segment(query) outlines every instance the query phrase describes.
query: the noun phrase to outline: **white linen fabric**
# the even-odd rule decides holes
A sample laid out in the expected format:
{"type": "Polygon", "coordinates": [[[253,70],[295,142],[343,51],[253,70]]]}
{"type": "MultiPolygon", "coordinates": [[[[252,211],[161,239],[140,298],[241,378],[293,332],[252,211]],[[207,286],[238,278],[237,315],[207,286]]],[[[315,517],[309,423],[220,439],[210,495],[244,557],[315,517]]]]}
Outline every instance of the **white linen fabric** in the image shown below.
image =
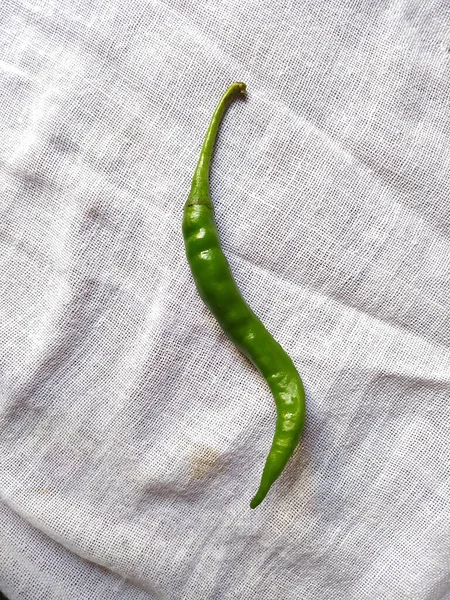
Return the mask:
{"type": "Polygon", "coordinates": [[[0,498],[0,587],[13,600],[103,598],[191,600],[439,600],[450,597],[450,17],[447,0],[349,0],[293,2],[289,0],[2,0],[0,11],[0,498]],[[184,253],[181,225],[182,211],[206,127],[221,94],[236,79],[248,83],[248,100],[233,104],[222,124],[210,184],[224,250],[244,297],[295,362],[307,390],[307,422],[299,448],[261,506],[252,512],[248,504],[257,487],[274,429],[275,409],[268,387],[249,362],[231,345],[197,295],[184,253]]]}

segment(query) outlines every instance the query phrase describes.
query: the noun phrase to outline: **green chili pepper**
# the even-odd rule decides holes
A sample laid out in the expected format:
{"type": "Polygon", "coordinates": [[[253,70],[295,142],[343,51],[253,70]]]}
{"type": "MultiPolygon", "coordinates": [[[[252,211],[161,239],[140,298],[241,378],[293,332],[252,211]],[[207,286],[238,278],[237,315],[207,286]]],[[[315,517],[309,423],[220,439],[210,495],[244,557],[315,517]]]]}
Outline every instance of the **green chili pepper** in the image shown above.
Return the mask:
{"type": "Polygon", "coordinates": [[[221,99],[214,113],[207,131],[193,179],[189,196],[185,204],[182,228],[187,258],[200,296],[216,318],[227,336],[249,358],[266,380],[273,394],[277,410],[276,428],[271,448],[267,457],[258,491],[250,503],[251,508],[258,506],[266,496],[271,486],[281,473],[298,443],[305,416],[305,395],[302,382],[291,359],[267,330],[242,297],[234,280],[228,263],[221,248],[209,189],[209,170],[212,153],[220,123],[227,109],[235,98],[246,95],[245,83],[238,82],[231,85],[221,99]]]}

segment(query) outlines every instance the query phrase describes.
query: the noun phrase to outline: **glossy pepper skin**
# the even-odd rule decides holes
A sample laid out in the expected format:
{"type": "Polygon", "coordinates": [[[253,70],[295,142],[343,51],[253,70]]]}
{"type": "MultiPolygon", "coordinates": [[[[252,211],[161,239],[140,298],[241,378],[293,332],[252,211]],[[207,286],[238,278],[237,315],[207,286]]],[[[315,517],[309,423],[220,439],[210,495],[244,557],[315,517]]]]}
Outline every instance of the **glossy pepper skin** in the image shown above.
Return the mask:
{"type": "Polygon", "coordinates": [[[209,188],[209,171],[212,152],[221,120],[228,107],[235,98],[246,95],[245,83],[238,82],[231,85],[221,99],[213,115],[204,141],[193,179],[189,196],[185,204],[182,228],[187,258],[200,296],[217,320],[225,333],[240,350],[250,359],[266,380],[273,394],[277,410],[276,428],[271,447],[265,463],[259,488],[250,505],[252,509],[258,506],[266,496],[271,486],[281,473],[298,443],[305,417],[305,395],[302,382],[292,361],[280,345],[274,339],[244,300],[234,280],[228,263],[221,249],[209,188]]]}

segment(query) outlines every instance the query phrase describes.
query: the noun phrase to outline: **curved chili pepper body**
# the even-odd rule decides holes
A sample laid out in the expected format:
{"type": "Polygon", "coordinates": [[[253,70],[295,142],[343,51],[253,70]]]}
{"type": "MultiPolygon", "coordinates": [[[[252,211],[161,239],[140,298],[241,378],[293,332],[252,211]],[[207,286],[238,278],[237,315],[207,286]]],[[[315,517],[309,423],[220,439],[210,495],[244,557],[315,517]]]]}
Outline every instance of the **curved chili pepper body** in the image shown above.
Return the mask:
{"type": "Polygon", "coordinates": [[[280,345],[274,339],[244,300],[234,280],[228,263],[222,251],[214,217],[214,212],[209,190],[209,171],[210,161],[219,125],[226,110],[233,100],[241,95],[245,96],[246,84],[238,82],[231,85],[222,98],[211,120],[193,179],[190,193],[184,208],[183,233],[187,258],[200,296],[216,318],[227,336],[245,354],[261,373],[269,385],[275,400],[277,411],[277,420],[272,445],[265,464],[259,489],[250,504],[251,508],[258,506],[266,496],[271,486],[281,473],[297,445],[304,422],[305,412],[305,395],[303,385],[292,361],[280,345]]]}

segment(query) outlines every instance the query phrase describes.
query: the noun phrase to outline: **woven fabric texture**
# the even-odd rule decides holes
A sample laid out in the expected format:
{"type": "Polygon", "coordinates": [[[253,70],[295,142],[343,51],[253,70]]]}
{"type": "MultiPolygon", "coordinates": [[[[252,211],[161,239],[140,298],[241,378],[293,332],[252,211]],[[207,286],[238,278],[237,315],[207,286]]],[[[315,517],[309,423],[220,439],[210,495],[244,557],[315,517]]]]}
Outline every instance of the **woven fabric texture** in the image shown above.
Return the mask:
{"type": "Polygon", "coordinates": [[[303,0],[108,0],[1,0],[0,23],[0,588],[14,600],[115,600],[441,600],[450,597],[450,15],[447,0],[303,0]],[[248,504],[257,487],[275,426],[275,407],[268,387],[249,362],[231,345],[199,298],[185,258],[181,227],[183,206],[208,121],[223,91],[236,79],[247,82],[248,100],[233,104],[223,122],[212,166],[211,191],[224,250],[245,299],[294,361],[307,391],[307,423],[296,453],[262,505],[252,512],[248,504]]]}

